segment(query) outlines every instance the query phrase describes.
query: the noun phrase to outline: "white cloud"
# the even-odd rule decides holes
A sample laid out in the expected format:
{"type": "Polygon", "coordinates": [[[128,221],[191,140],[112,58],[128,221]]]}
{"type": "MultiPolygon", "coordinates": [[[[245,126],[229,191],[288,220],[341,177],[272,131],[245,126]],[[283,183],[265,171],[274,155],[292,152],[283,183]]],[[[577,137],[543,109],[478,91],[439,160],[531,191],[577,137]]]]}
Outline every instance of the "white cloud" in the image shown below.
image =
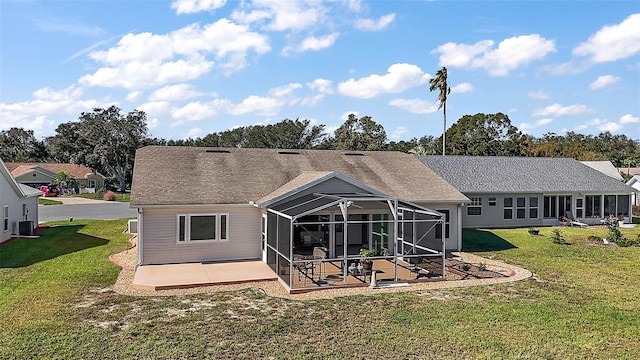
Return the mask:
{"type": "Polygon", "coordinates": [[[621,77],[618,77],[610,75],[603,75],[605,76],[600,76],[593,82],[588,86],[592,90],[596,90],[604,88],[609,86],[619,81],[621,77]]]}
{"type": "Polygon", "coordinates": [[[137,109],[144,111],[149,116],[159,116],[168,115],[170,112],[171,104],[166,101],[152,101],[148,102],[138,105],[137,109]]]}
{"type": "Polygon", "coordinates": [[[192,85],[188,84],[178,84],[176,85],[171,85],[165,86],[155,91],[149,96],[149,100],[154,101],[176,101],[189,99],[195,97],[201,96],[202,93],[195,91],[192,85]]]}
{"type": "Polygon", "coordinates": [[[547,99],[551,96],[550,95],[549,93],[542,90],[538,90],[540,91],[531,91],[527,93],[527,95],[529,98],[542,100],[547,99]]]}
{"type": "Polygon", "coordinates": [[[553,116],[574,115],[590,112],[591,110],[586,106],[582,104],[575,104],[567,106],[563,106],[560,104],[556,103],[542,109],[538,109],[533,111],[533,116],[545,116],[549,115],[553,116]]]}
{"type": "Polygon", "coordinates": [[[638,123],[640,122],[640,118],[638,117],[634,117],[634,116],[630,114],[625,114],[627,115],[623,115],[620,119],[620,123],[623,124],[638,123]]]}
{"type": "Polygon", "coordinates": [[[603,132],[609,132],[614,133],[622,129],[622,125],[619,124],[614,122],[607,122],[597,127],[599,130],[603,132]]]}
{"type": "Polygon", "coordinates": [[[142,96],[143,92],[141,91],[132,91],[126,95],[126,100],[129,102],[134,102],[136,101],[142,96]]]}
{"type": "Polygon", "coordinates": [[[159,119],[155,117],[147,121],[147,126],[149,130],[156,128],[159,124],[159,119]]]}
{"type": "Polygon", "coordinates": [[[383,75],[374,74],[357,80],[352,78],[338,85],[338,90],[342,95],[359,98],[371,98],[386,93],[399,93],[411,88],[425,84],[431,76],[423,72],[418,66],[404,63],[390,65],[387,74],[383,75]]]}
{"type": "Polygon", "coordinates": [[[597,63],[614,61],[630,57],[640,52],[640,13],[636,13],[631,15],[620,23],[615,25],[605,26],[593,35],[585,42],[581,44],[573,50],[573,54],[579,56],[590,56],[591,61],[597,63]]]}
{"type": "Polygon", "coordinates": [[[171,3],[171,8],[176,10],[176,14],[187,14],[200,12],[205,11],[212,11],[222,7],[226,4],[226,0],[176,0],[171,3]]]}
{"type": "MultiPolygon", "coordinates": [[[[350,114],[354,114],[356,117],[360,114],[359,113],[358,111],[347,111],[342,114],[340,118],[344,121],[346,121],[348,118],[350,114]]],[[[337,127],[336,128],[337,130],[337,127]]]]}
{"type": "Polygon", "coordinates": [[[250,3],[246,2],[241,5],[242,9],[237,9],[232,12],[231,18],[241,23],[267,22],[266,29],[274,31],[297,30],[301,30],[313,27],[324,19],[327,10],[321,2],[313,0],[285,1],[279,0],[257,0],[250,3]]]}
{"type": "Polygon", "coordinates": [[[393,130],[391,136],[389,137],[393,140],[397,140],[400,139],[409,133],[409,129],[407,127],[403,126],[398,126],[393,130]]]}
{"type": "Polygon", "coordinates": [[[531,34],[507,38],[498,44],[497,48],[493,48],[494,42],[490,40],[485,40],[472,44],[460,44],[449,42],[434,49],[431,53],[440,53],[439,64],[443,66],[459,67],[465,69],[475,69],[480,68],[486,70],[491,76],[507,76],[509,72],[536,60],[542,59],[548,54],[556,51],[554,41],[546,39],[537,34],[531,34]]]}
{"type": "Polygon", "coordinates": [[[520,130],[525,131],[531,130],[542,126],[547,125],[553,122],[553,119],[549,118],[543,118],[545,119],[540,119],[536,121],[533,123],[521,123],[518,127],[520,130]]]}
{"type": "Polygon", "coordinates": [[[229,111],[230,114],[235,115],[243,115],[249,113],[254,113],[263,116],[275,116],[285,104],[283,100],[275,98],[258,96],[253,95],[246,98],[240,103],[233,106],[229,111]]]}
{"type": "Polygon", "coordinates": [[[356,20],[354,25],[356,29],[364,31],[374,31],[381,30],[387,27],[390,23],[394,21],[395,17],[395,13],[391,13],[380,17],[380,18],[376,19],[360,19],[356,20]]]}
{"type": "Polygon", "coordinates": [[[197,78],[210,71],[215,66],[228,70],[238,70],[246,66],[248,53],[253,52],[259,55],[271,51],[266,36],[250,31],[246,25],[238,25],[224,18],[203,26],[193,24],[163,35],[150,33],[128,34],[122,37],[117,45],[107,50],[92,52],[89,57],[106,66],[80,78],[79,83],[90,86],[121,87],[132,89],[147,88],[173,82],[182,82],[197,78]]]}
{"type": "Polygon", "coordinates": [[[326,96],[323,94],[316,94],[318,95],[310,96],[306,97],[301,100],[300,104],[303,106],[312,106],[316,104],[324,98],[326,96]]]}
{"type": "Polygon", "coordinates": [[[427,114],[437,112],[439,106],[437,102],[426,101],[421,99],[393,99],[387,104],[391,106],[397,107],[408,112],[416,114],[427,114]]]}
{"type": "Polygon", "coordinates": [[[465,93],[470,92],[474,90],[473,86],[469,83],[461,83],[452,87],[451,90],[452,93],[465,93]]]}
{"type": "Polygon", "coordinates": [[[330,47],[334,44],[336,40],[340,33],[335,32],[321,37],[317,37],[311,36],[303,40],[298,49],[299,52],[308,51],[306,50],[311,50],[315,51],[330,47]]]}
{"type": "Polygon", "coordinates": [[[600,125],[604,123],[604,121],[597,118],[590,120],[583,124],[576,127],[575,126],[575,131],[580,131],[588,128],[589,127],[596,126],[600,125]]]}
{"type": "Polygon", "coordinates": [[[97,26],[87,25],[68,18],[63,18],[50,17],[46,18],[30,18],[37,30],[45,32],[58,32],[76,36],[89,37],[93,37],[104,36],[107,32],[103,29],[97,26]]]}
{"type": "Polygon", "coordinates": [[[202,103],[204,102],[191,102],[179,108],[171,108],[171,117],[178,120],[178,121],[171,124],[171,126],[176,126],[186,122],[197,121],[216,116],[219,112],[229,105],[228,100],[221,100],[217,99],[210,102],[202,103]]]}
{"type": "Polygon", "coordinates": [[[327,79],[319,78],[305,84],[311,89],[316,90],[322,94],[332,94],[335,92],[334,91],[332,87],[332,81],[327,79]]]}
{"type": "Polygon", "coordinates": [[[189,130],[187,134],[187,138],[195,138],[199,136],[203,131],[199,128],[196,127],[189,130]]]}
{"type": "Polygon", "coordinates": [[[90,110],[96,107],[105,107],[115,103],[92,99],[83,99],[84,89],[76,85],[72,85],[64,89],[57,91],[48,87],[39,89],[33,92],[33,100],[13,103],[0,103],[0,130],[8,129],[12,127],[20,127],[30,129],[36,132],[46,130],[50,131],[55,122],[50,116],[61,115],[73,118],[77,117],[79,113],[90,110]]]}
{"type": "Polygon", "coordinates": [[[362,9],[361,0],[347,0],[347,6],[349,9],[350,10],[354,12],[358,12],[362,9]]]}

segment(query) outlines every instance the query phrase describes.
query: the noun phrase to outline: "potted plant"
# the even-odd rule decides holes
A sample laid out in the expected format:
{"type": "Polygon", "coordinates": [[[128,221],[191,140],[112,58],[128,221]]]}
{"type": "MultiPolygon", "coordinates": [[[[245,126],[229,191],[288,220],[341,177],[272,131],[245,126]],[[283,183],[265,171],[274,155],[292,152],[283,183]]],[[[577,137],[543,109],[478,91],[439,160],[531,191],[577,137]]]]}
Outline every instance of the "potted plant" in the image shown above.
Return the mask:
{"type": "Polygon", "coordinates": [[[375,250],[363,248],[361,248],[359,252],[360,257],[362,257],[361,262],[364,270],[371,270],[372,268],[373,260],[369,258],[376,255],[375,254],[375,250]]]}
{"type": "Polygon", "coordinates": [[[529,227],[528,229],[528,233],[531,235],[539,235],[539,229],[535,227],[529,227]]]}

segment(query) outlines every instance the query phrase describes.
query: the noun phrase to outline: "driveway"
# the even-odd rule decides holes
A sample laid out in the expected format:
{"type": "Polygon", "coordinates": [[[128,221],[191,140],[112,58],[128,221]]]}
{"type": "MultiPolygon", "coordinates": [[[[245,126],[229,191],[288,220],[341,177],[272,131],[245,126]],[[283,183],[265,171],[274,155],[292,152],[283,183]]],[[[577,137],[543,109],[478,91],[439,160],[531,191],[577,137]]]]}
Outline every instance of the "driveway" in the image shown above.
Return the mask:
{"type": "Polygon", "coordinates": [[[105,220],[125,218],[133,218],[137,217],[137,210],[129,208],[129,203],[113,202],[72,197],[50,198],[64,203],[57,205],[39,205],[39,223],[50,221],[76,219],[94,219],[105,220]]]}

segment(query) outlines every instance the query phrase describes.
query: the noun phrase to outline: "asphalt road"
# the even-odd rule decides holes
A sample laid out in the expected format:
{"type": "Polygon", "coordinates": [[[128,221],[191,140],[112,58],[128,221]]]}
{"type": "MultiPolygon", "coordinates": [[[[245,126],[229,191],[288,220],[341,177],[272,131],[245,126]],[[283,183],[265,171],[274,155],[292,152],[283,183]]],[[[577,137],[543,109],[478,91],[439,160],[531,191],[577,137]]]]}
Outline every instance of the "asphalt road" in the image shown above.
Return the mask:
{"type": "Polygon", "coordinates": [[[129,208],[129,203],[115,202],[106,202],[100,201],[100,202],[81,204],[39,205],[39,223],[50,221],[76,219],[101,219],[106,220],[126,218],[135,218],[138,210],[129,208]]]}

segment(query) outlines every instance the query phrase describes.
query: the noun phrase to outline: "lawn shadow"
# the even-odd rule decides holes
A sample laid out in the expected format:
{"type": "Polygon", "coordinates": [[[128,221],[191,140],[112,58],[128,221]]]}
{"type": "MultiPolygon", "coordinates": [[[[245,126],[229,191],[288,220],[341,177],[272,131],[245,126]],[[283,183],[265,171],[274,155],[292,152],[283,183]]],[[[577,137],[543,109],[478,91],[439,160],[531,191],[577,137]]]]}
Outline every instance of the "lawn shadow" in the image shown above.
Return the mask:
{"type": "Polygon", "coordinates": [[[60,225],[49,228],[46,228],[39,232],[40,237],[33,239],[22,238],[13,240],[0,244],[0,268],[17,268],[29,266],[36,263],[79,251],[108,244],[108,240],[80,233],[79,231],[85,226],[81,225],[60,225]]]}
{"type": "Polygon", "coordinates": [[[516,246],[502,238],[489,231],[474,229],[463,229],[463,251],[468,252],[477,252],[498,251],[516,248],[516,246]]]}

